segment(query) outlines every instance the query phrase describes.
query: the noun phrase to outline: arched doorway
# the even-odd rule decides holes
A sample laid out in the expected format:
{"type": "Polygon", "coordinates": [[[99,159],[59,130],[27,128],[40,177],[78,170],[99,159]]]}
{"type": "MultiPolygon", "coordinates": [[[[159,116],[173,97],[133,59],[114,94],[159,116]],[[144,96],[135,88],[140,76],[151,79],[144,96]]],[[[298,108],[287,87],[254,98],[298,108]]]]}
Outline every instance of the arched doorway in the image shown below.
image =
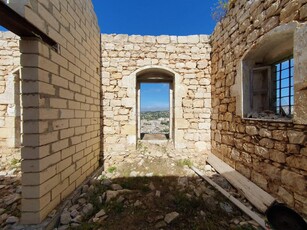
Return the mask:
{"type": "Polygon", "coordinates": [[[159,71],[152,70],[148,72],[147,71],[137,76],[136,86],[137,94],[137,135],[138,141],[145,141],[158,142],[173,141],[174,135],[174,76],[168,73],[159,71]],[[148,90],[149,89],[155,89],[153,93],[150,96],[158,99],[157,104],[151,105],[144,109],[143,99],[144,95],[142,95],[143,90],[146,86],[148,90]],[[142,118],[147,114],[149,121],[145,120],[147,122],[149,122],[149,129],[145,124],[146,124],[142,118]],[[165,94],[167,95],[160,95],[165,94]]]}
{"type": "Polygon", "coordinates": [[[160,66],[156,66],[146,66],[141,68],[134,72],[129,76],[130,82],[134,84],[135,88],[136,112],[136,142],[141,139],[141,129],[140,125],[141,123],[140,119],[141,111],[140,101],[141,103],[140,87],[142,83],[165,83],[169,84],[169,135],[166,141],[172,142],[176,146],[177,140],[176,136],[177,130],[177,121],[176,117],[178,117],[178,113],[180,113],[181,109],[182,102],[182,98],[177,95],[180,90],[179,82],[181,82],[181,76],[169,68],[160,66]]]}

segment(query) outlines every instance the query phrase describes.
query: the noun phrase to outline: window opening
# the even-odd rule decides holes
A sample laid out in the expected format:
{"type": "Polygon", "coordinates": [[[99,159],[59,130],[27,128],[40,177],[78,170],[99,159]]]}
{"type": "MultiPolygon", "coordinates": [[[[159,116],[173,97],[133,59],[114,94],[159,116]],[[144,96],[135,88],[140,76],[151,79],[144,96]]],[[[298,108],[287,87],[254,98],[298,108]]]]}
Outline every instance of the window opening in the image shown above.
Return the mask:
{"type": "Polygon", "coordinates": [[[275,109],[276,113],[282,116],[286,116],[291,117],[293,112],[294,98],[294,62],[293,57],[289,58],[289,59],[279,62],[274,65],[275,67],[274,75],[275,79],[274,84],[276,87],[275,94],[276,92],[276,105],[275,109]]]}
{"type": "Polygon", "coordinates": [[[252,68],[248,78],[249,84],[245,86],[248,87],[245,91],[246,92],[245,96],[249,96],[249,103],[245,105],[247,113],[247,118],[281,119],[286,118],[292,118],[294,103],[294,60],[292,56],[291,57],[270,65],[266,65],[258,63],[257,62],[256,67],[252,68]]]}
{"type": "Polygon", "coordinates": [[[140,116],[141,120],[141,140],[168,140],[170,137],[170,83],[141,83],[140,86],[141,112],[140,116]]]}

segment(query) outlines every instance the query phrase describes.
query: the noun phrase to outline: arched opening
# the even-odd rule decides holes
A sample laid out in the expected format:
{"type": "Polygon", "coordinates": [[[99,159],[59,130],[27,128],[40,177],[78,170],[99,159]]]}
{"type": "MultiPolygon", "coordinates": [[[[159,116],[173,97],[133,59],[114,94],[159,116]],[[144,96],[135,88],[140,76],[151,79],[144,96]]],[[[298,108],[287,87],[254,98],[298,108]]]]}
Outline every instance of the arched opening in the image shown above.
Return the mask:
{"type": "Polygon", "coordinates": [[[164,70],[155,68],[157,69],[147,69],[146,71],[142,71],[136,75],[137,105],[137,140],[141,141],[160,142],[173,141],[174,135],[174,87],[174,74],[164,70]],[[145,97],[146,90],[151,90],[155,91],[150,94],[151,100],[145,97]],[[156,97],[155,104],[149,104],[152,103],[156,97]],[[147,103],[147,107],[143,106],[147,103]]]}
{"type": "Polygon", "coordinates": [[[136,126],[135,131],[135,145],[139,139],[141,141],[141,119],[141,97],[140,86],[147,83],[152,84],[159,83],[169,84],[169,132],[167,140],[149,140],[149,142],[169,142],[173,143],[176,148],[176,132],[177,132],[176,108],[180,108],[182,101],[181,97],[176,97],[176,93],[178,93],[179,88],[178,82],[182,81],[181,80],[181,76],[172,70],[166,67],[152,65],[150,66],[146,66],[139,69],[132,73],[129,77],[130,86],[133,86],[134,90],[135,100],[136,105],[135,110],[135,122],[136,126]]]}

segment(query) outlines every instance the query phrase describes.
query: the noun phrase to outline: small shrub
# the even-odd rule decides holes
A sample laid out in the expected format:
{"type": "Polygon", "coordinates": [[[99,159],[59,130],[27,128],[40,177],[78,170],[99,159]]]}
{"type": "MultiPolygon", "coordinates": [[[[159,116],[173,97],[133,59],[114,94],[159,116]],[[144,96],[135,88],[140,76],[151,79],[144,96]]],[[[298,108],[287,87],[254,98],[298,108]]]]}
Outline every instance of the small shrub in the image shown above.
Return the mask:
{"type": "Polygon", "coordinates": [[[192,164],[191,160],[187,159],[183,159],[185,160],[181,160],[177,161],[177,165],[181,167],[188,166],[189,167],[193,166],[193,162],[192,164]]]}
{"type": "Polygon", "coordinates": [[[118,169],[114,166],[111,167],[106,170],[110,173],[113,173],[118,169]]]}
{"type": "Polygon", "coordinates": [[[226,15],[228,8],[228,0],[218,0],[218,1],[215,6],[212,10],[212,18],[216,21],[218,22],[219,21],[226,15]]]}
{"type": "Polygon", "coordinates": [[[10,167],[13,169],[18,169],[20,166],[20,162],[22,161],[15,158],[13,158],[10,163],[10,167]]]}
{"type": "Polygon", "coordinates": [[[236,0],[218,0],[215,6],[212,10],[212,18],[217,22],[224,18],[230,8],[235,4],[236,0]]]}

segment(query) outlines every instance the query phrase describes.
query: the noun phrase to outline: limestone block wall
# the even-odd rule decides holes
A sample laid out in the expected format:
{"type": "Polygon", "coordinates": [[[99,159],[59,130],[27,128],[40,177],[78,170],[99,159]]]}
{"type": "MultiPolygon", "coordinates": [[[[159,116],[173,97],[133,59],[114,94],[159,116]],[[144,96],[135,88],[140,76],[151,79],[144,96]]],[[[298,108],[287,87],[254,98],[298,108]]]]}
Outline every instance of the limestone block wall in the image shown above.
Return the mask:
{"type": "Polygon", "coordinates": [[[20,65],[19,37],[10,32],[0,32],[0,153],[1,151],[0,160],[0,170],[8,167],[14,158],[19,160],[21,156],[20,153],[20,115],[19,111],[20,107],[18,95],[15,95],[15,91],[18,91],[19,87],[19,72],[18,68],[20,65]]]}
{"type": "Polygon", "coordinates": [[[137,141],[137,93],[136,84],[138,75],[144,72],[152,73],[167,72],[173,76],[174,86],[174,144],[177,150],[181,152],[185,152],[187,157],[198,157],[200,152],[204,154],[210,150],[210,128],[211,102],[210,69],[210,56],[211,48],[209,42],[209,36],[205,35],[179,36],[144,36],[134,35],[130,36],[126,35],[106,35],[102,34],[102,98],[103,122],[102,126],[103,132],[103,148],[105,157],[113,156],[117,153],[123,153],[127,149],[135,149],[137,141]]]}
{"type": "MultiPolygon", "coordinates": [[[[251,180],[283,202],[303,213],[307,214],[307,133],[306,120],[306,65],[306,37],[307,1],[281,1],[277,0],[261,1],[253,1],[237,0],[230,10],[228,14],[217,26],[211,38],[212,50],[212,152],[251,180]],[[284,45],[293,42],[295,92],[294,118],[288,122],[254,119],[243,119],[240,110],[242,103],[242,88],[236,86],[242,83],[241,59],[248,50],[254,47],[264,37],[280,25],[284,25],[291,22],[295,22],[294,39],[289,39],[287,43],[278,48],[282,51],[284,45]]],[[[267,53],[274,52],[272,46],[266,49],[267,53]]],[[[275,36],[275,43],[280,40],[275,36]]]]}
{"type": "Polygon", "coordinates": [[[23,125],[22,172],[22,216],[21,221],[26,224],[38,224],[71,193],[97,168],[99,163],[100,141],[100,35],[96,17],[90,0],[60,1],[41,0],[43,1],[27,1],[25,7],[18,5],[12,5],[22,16],[55,41],[58,45],[53,47],[36,38],[22,39],[20,44],[21,56],[22,102],[23,106],[22,121],[23,125]]]}

